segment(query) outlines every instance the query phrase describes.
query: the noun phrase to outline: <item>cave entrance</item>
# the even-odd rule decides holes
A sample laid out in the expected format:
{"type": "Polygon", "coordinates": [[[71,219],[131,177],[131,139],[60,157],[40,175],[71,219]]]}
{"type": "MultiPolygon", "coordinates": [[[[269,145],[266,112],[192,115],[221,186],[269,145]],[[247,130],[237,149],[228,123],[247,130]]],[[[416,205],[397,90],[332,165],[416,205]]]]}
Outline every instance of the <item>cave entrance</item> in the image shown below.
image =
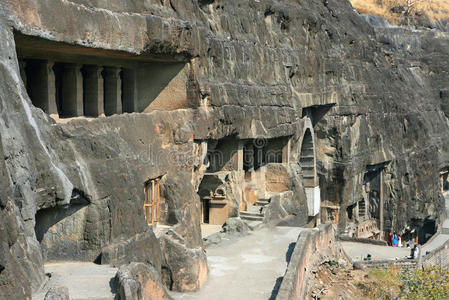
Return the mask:
{"type": "Polygon", "coordinates": [[[386,162],[378,164],[366,166],[363,182],[362,194],[363,198],[358,203],[356,221],[357,224],[355,236],[363,238],[380,239],[382,237],[383,227],[383,210],[384,202],[383,187],[384,183],[383,175],[385,168],[389,162],[386,162]]]}
{"type": "Polygon", "coordinates": [[[349,205],[346,210],[347,214],[347,217],[349,221],[353,221],[354,220],[356,204],[352,204],[354,205],[349,205]]]}
{"type": "Polygon", "coordinates": [[[383,176],[384,170],[386,166],[389,162],[373,165],[367,165],[366,170],[364,175],[363,186],[363,195],[364,201],[367,205],[366,212],[366,218],[379,220],[379,227],[381,227],[383,215],[383,205],[384,199],[383,190],[384,182],[383,176]]]}
{"type": "MultiPolygon", "coordinates": [[[[269,195],[280,191],[273,190],[269,188],[270,184],[267,180],[267,178],[271,178],[276,175],[269,174],[271,173],[274,165],[289,163],[290,157],[290,136],[286,136],[269,139],[250,139],[243,142],[242,150],[244,178],[244,197],[242,205],[240,205],[240,211],[246,210],[249,206],[253,205],[261,198],[265,198],[269,195]]],[[[281,177],[276,179],[278,179],[282,181],[281,177]]]]}
{"type": "Polygon", "coordinates": [[[143,206],[146,221],[148,225],[154,225],[158,222],[159,218],[160,208],[160,178],[150,180],[145,184],[144,191],[145,196],[144,207],[143,206]]]}
{"type": "Polygon", "coordinates": [[[207,145],[207,157],[206,161],[207,169],[199,186],[199,194],[201,201],[202,215],[201,220],[203,224],[218,225],[223,225],[226,221],[235,205],[235,199],[228,195],[231,188],[232,182],[243,181],[244,167],[250,168],[248,165],[244,166],[243,151],[243,145],[234,135],[217,140],[208,140],[207,145]]]}
{"type": "Polygon", "coordinates": [[[85,233],[84,226],[86,212],[90,203],[85,196],[81,192],[74,190],[70,204],[42,209],[38,210],[35,217],[35,230],[36,238],[41,246],[43,258],[45,262],[53,261],[72,260],[89,261],[93,261],[99,253],[87,252],[84,237],[85,233]]]}
{"type": "Polygon", "coordinates": [[[409,228],[402,236],[402,240],[406,242],[412,240],[414,244],[419,244],[423,245],[429,240],[430,240],[437,231],[437,225],[435,220],[431,219],[412,219],[408,227],[409,228]]]}
{"type": "Polygon", "coordinates": [[[229,212],[229,208],[226,189],[226,175],[220,174],[206,174],[203,179],[200,185],[199,191],[199,195],[201,200],[202,220],[201,220],[203,224],[219,225],[223,225],[226,221],[228,217],[229,212]]]}
{"type": "Polygon", "coordinates": [[[149,112],[155,110],[172,110],[192,107],[192,101],[187,92],[190,87],[191,82],[188,78],[188,58],[170,56],[132,55],[117,51],[97,49],[47,40],[14,32],[15,43],[22,81],[25,87],[33,105],[41,109],[57,121],[62,118],[110,116],[116,114],[139,112],[149,112]]]}

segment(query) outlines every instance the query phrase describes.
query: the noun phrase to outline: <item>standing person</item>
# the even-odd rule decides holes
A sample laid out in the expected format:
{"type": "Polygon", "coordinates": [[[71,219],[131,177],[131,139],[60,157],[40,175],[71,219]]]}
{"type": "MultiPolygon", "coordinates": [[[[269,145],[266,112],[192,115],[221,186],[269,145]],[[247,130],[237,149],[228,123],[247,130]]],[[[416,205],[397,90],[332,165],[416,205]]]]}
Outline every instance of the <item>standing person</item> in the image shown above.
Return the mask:
{"type": "Polygon", "coordinates": [[[388,246],[392,246],[392,234],[390,231],[387,235],[387,242],[388,246]]]}
{"type": "Polygon", "coordinates": [[[413,258],[416,259],[418,258],[419,254],[419,249],[416,243],[414,246],[413,258]]]}
{"type": "Polygon", "coordinates": [[[398,238],[395,232],[392,239],[392,245],[393,247],[397,247],[398,245],[398,238]]]}
{"type": "Polygon", "coordinates": [[[398,235],[398,247],[402,248],[403,247],[402,240],[401,236],[398,235]]]}

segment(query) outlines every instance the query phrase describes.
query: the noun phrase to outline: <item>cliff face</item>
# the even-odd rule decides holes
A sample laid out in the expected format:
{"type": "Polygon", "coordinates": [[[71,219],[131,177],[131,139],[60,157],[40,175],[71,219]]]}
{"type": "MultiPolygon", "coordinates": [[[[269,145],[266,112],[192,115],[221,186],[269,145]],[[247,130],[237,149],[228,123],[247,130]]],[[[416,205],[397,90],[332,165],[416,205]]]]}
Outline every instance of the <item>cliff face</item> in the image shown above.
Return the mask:
{"type": "MultiPolygon", "coordinates": [[[[341,232],[346,230],[349,217],[346,208],[363,199],[364,177],[368,166],[383,165],[384,230],[403,230],[411,223],[428,218],[439,222],[444,212],[438,173],[449,165],[447,138],[448,40],[444,34],[393,29],[373,29],[346,1],[272,0],[248,1],[195,0],[105,1],[74,0],[70,1],[5,0],[0,5],[0,70],[2,79],[0,83],[0,151],[5,159],[1,162],[0,219],[0,295],[7,298],[20,295],[27,296],[42,283],[44,277],[42,264],[47,258],[58,259],[102,260],[105,247],[117,247],[139,234],[146,234],[145,245],[152,248],[136,259],[151,263],[161,272],[168,271],[179,290],[191,290],[200,287],[206,272],[200,229],[201,208],[197,190],[205,172],[203,142],[229,137],[239,140],[290,137],[291,163],[298,164],[307,108],[313,107],[316,150],[322,207],[337,208],[333,218],[341,232]],[[14,38],[19,33],[52,41],[96,49],[91,52],[107,50],[126,57],[167,57],[185,64],[187,105],[177,110],[151,110],[147,113],[122,114],[106,118],[56,123],[31,103],[21,79],[14,38]],[[169,218],[177,238],[165,238],[159,245],[152,231],[148,230],[143,213],[143,184],[150,178],[159,178],[166,183],[163,191],[171,210],[169,218]],[[183,264],[197,268],[186,276],[176,270],[183,270],[183,264]],[[53,240],[65,241],[52,249],[53,240]],[[172,257],[163,252],[165,248],[176,254],[172,257]],[[179,247],[188,250],[176,252],[179,247]]],[[[302,209],[295,213],[306,219],[306,199],[296,199],[302,209]]]]}

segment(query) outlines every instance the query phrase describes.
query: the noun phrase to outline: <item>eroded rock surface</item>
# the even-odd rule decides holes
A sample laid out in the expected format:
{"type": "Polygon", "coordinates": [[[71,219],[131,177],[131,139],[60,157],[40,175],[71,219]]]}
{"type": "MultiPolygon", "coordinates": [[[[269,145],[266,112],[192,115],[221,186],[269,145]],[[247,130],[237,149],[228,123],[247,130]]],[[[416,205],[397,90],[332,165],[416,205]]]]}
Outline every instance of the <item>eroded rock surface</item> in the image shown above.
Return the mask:
{"type": "MultiPolygon", "coordinates": [[[[305,126],[313,127],[318,180],[321,190],[321,219],[334,221],[343,233],[351,221],[347,208],[363,199],[364,177],[368,166],[384,165],[384,231],[403,231],[411,222],[438,221],[445,218],[439,182],[439,170],[449,167],[447,101],[448,36],[438,32],[412,32],[405,29],[374,29],[343,0],[320,1],[298,0],[224,1],[172,0],[168,1],[7,0],[0,2],[0,154],[4,159],[0,164],[0,298],[28,298],[44,281],[43,261],[62,260],[103,260],[119,264],[138,259],[169,272],[175,290],[195,290],[206,278],[207,266],[200,233],[201,203],[197,191],[207,169],[203,144],[227,137],[244,144],[288,137],[288,160],[283,161],[291,180],[292,197],[280,204],[291,216],[299,216],[294,225],[304,225],[308,216],[304,188],[305,179],[298,165],[305,126]],[[75,51],[73,57],[84,55],[96,59],[154,59],[182,65],[186,99],[174,109],[166,107],[87,120],[83,119],[57,123],[31,102],[21,77],[16,47],[18,33],[57,43],[52,51],[75,51]],[[130,248],[149,230],[143,212],[145,183],[156,178],[162,183],[161,196],[167,205],[160,213],[161,222],[173,227],[174,235],[164,235],[158,246],[151,236],[151,256],[142,255],[130,248]],[[160,249],[165,257],[159,261],[160,249]]],[[[246,197],[252,201],[234,202],[229,217],[234,217],[258,196],[250,191],[246,197]]],[[[281,181],[274,184],[276,190],[285,183],[281,181]]]]}
{"type": "Polygon", "coordinates": [[[47,292],[45,296],[45,300],[70,300],[68,288],[66,287],[59,287],[57,288],[52,288],[47,292]]]}
{"type": "Polygon", "coordinates": [[[156,299],[160,300],[165,299],[172,299],[168,294],[160,279],[159,273],[155,268],[143,263],[132,263],[128,265],[124,265],[119,269],[115,278],[115,282],[119,297],[124,300],[131,300],[156,299]]]}
{"type": "Polygon", "coordinates": [[[169,232],[160,238],[161,247],[170,275],[172,282],[172,289],[176,291],[197,291],[206,280],[208,271],[207,266],[207,258],[204,250],[200,247],[192,248],[186,247],[184,239],[174,232],[173,231],[169,232]]]}

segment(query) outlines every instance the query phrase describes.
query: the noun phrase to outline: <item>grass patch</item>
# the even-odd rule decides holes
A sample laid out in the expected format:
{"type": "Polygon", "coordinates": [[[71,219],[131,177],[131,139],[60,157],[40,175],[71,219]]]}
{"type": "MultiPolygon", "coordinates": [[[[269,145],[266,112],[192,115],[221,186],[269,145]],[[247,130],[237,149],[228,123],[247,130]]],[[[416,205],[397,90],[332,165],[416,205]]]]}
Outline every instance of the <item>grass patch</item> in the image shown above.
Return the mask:
{"type": "Polygon", "coordinates": [[[431,299],[449,299],[449,271],[441,267],[435,266],[431,266],[426,268],[412,271],[401,271],[394,267],[387,269],[371,269],[362,281],[355,282],[354,286],[362,292],[366,299],[408,299],[412,300],[431,299]]]}
{"type": "Polygon", "coordinates": [[[360,13],[380,16],[387,20],[394,25],[402,22],[409,17],[420,17],[424,16],[428,18],[432,21],[440,20],[449,20],[449,0],[350,0],[351,3],[356,10],[360,13]]]}

